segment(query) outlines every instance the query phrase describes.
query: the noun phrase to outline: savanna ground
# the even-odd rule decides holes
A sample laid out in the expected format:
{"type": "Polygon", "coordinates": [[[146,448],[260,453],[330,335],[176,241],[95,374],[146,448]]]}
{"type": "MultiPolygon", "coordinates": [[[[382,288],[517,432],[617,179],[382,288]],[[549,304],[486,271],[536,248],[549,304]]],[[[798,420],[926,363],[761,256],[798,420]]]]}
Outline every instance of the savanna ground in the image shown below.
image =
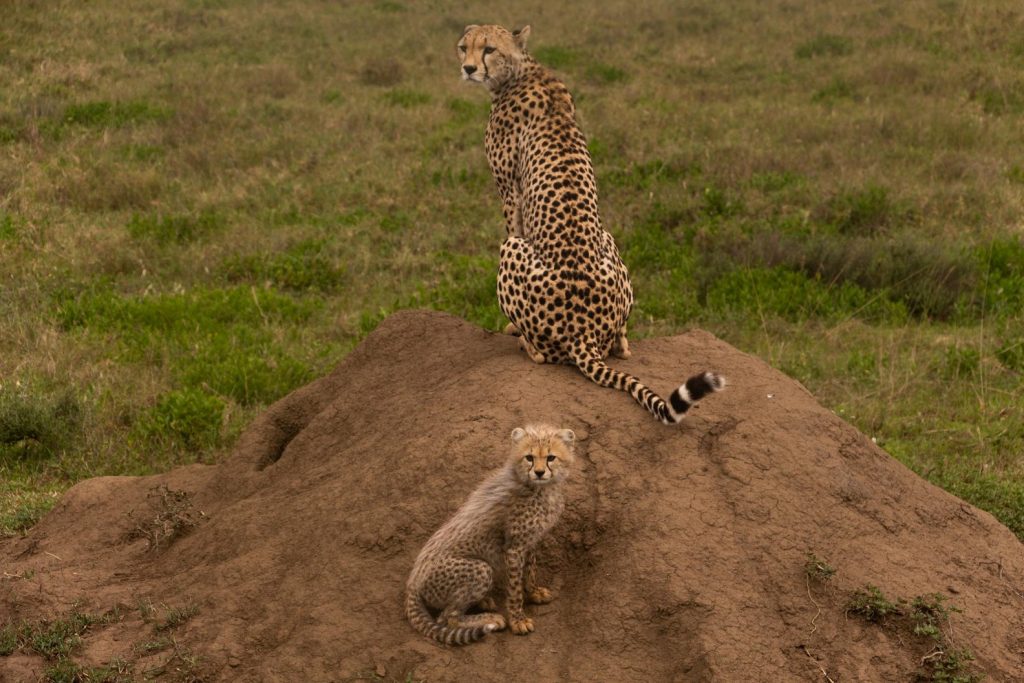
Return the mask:
{"type": "Polygon", "coordinates": [[[505,228],[481,144],[490,100],[484,90],[460,83],[453,47],[465,23],[533,24],[532,52],[570,85],[593,153],[604,217],[632,271],[638,303],[630,323],[633,336],[663,335],[698,326],[780,367],[915,471],[986,510],[1024,537],[1024,284],[1022,115],[1024,104],[1024,11],[1019,2],[754,2],[609,2],[568,8],[546,3],[120,1],[86,3],[6,1],[0,34],[0,530],[13,534],[33,524],[77,480],[103,474],[144,474],[221,458],[244,426],[272,401],[326,372],[390,311],[413,306],[448,310],[493,330],[504,324],[493,292],[497,249],[505,228]]]}

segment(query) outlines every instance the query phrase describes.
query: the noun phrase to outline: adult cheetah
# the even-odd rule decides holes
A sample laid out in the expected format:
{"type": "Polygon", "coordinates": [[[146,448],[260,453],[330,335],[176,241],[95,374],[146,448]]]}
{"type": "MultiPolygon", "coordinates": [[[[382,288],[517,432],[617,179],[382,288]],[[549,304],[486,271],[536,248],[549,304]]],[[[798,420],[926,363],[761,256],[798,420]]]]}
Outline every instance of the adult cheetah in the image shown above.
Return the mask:
{"type": "Polygon", "coordinates": [[[576,122],[574,102],[565,85],[525,52],[530,26],[513,33],[497,25],[468,25],[457,45],[463,79],[487,86],[493,99],[485,140],[487,157],[502,199],[508,234],[501,248],[497,289],[500,307],[511,322],[506,331],[520,336],[520,344],[535,362],[575,364],[584,374],[599,385],[629,392],[635,400],[665,424],[676,424],[695,402],[724,387],[724,378],[708,371],[691,377],[665,401],[632,376],[608,367],[603,359],[611,353],[621,358],[629,358],[626,325],[634,300],[626,266],[622,262],[613,238],[601,225],[593,167],[585,139],[576,122]]]}

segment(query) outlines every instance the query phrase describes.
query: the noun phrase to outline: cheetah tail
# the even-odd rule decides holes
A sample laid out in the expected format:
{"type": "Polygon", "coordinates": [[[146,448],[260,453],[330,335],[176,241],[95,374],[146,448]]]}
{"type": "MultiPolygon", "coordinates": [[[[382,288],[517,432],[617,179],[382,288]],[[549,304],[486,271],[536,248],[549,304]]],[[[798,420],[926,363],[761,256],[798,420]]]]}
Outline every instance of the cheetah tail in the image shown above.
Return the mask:
{"type": "Polygon", "coordinates": [[[414,628],[424,635],[440,643],[448,645],[465,645],[476,641],[498,628],[493,624],[486,624],[474,626],[452,627],[440,625],[434,620],[426,609],[420,596],[412,591],[407,591],[405,607],[407,617],[414,628]]]}
{"type": "Polygon", "coordinates": [[[574,362],[583,374],[599,385],[629,392],[636,402],[645,408],[664,424],[671,425],[679,422],[692,405],[709,394],[722,390],[725,386],[725,379],[716,373],[706,372],[692,376],[671,394],[667,402],[640,382],[636,377],[609,367],[602,359],[594,346],[581,342],[575,342],[570,349],[574,362]]]}

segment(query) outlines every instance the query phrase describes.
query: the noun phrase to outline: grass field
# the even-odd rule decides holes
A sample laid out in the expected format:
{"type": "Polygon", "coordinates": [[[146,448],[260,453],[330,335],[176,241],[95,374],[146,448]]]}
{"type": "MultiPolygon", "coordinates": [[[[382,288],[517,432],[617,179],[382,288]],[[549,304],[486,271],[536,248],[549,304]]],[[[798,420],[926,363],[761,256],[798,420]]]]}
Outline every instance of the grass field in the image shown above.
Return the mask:
{"type": "Polygon", "coordinates": [[[390,311],[419,305],[449,311],[494,330],[503,325],[494,294],[497,246],[505,229],[481,144],[490,100],[484,90],[460,83],[453,46],[465,23],[532,24],[531,52],[563,77],[574,94],[595,161],[604,218],[633,274],[638,303],[631,322],[633,336],[663,335],[699,326],[783,369],[916,472],[992,513],[1024,538],[1024,146],[1024,7],[1017,1],[795,2],[781,0],[606,2],[560,10],[550,3],[339,2],[128,1],[71,2],[6,1],[0,35],[0,530],[15,534],[37,520],[73,482],[92,475],[149,473],[221,458],[247,423],[272,401],[328,370],[390,311]]]}

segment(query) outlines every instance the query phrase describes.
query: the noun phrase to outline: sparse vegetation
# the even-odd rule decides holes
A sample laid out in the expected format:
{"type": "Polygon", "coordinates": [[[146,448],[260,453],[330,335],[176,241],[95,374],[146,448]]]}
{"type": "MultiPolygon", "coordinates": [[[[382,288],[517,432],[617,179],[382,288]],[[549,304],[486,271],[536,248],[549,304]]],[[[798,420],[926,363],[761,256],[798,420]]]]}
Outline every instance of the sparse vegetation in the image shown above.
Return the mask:
{"type": "MultiPolygon", "coordinates": [[[[495,260],[504,225],[482,148],[488,95],[459,81],[451,46],[465,20],[413,3],[365,3],[341,13],[299,0],[254,8],[237,0],[180,6],[159,0],[136,12],[110,12],[89,3],[5,6],[0,43],[20,46],[0,62],[0,528],[10,534],[30,527],[64,490],[86,475],[153,473],[184,463],[217,461],[248,422],[274,400],[328,370],[389,312],[412,305],[443,309],[495,330],[503,324],[494,296],[495,260]]],[[[726,13],[701,0],[682,18],[675,2],[646,4],[642,19],[626,3],[604,3],[596,12],[620,19],[579,23],[569,14],[533,19],[532,52],[569,83],[595,160],[604,220],[621,245],[639,299],[629,327],[636,337],[700,326],[781,368],[919,474],[984,508],[1024,538],[1024,322],[1021,164],[1005,156],[1018,139],[1022,96],[1017,3],[863,6],[824,2],[805,7],[798,23],[779,2],[738,2],[726,13]]]]}
{"type": "Polygon", "coordinates": [[[825,561],[819,558],[813,553],[808,553],[804,567],[804,571],[808,579],[820,583],[829,582],[837,571],[825,561]]]}
{"type": "Polygon", "coordinates": [[[901,598],[892,603],[877,586],[868,585],[863,588],[855,590],[847,604],[847,612],[882,626],[888,625],[908,636],[915,636],[929,648],[920,660],[921,666],[915,675],[916,680],[949,683],[976,683],[985,677],[972,666],[974,656],[969,650],[955,647],[943,627],[948,623],[951,614],[961,612],[959,608],[946,604],[946,597],[938,593],[918,596],[909,601],[901,598]]]}
{"type": "Polygon", "coordinates": [[[173,490],[163,484],[152,489],[148,495],[149,511],[138,513],[132,510],[129,514],[142,520],[127,534],[126,540],[146,539],[148,550],[152,551],[164,549],[199,524],[205,516],[202,512],[195,509],[187,491],[173,490]]]}
{"type": "Polygon", "coordinates": [[[168,608],[164,617],[155,627],[156,632],[162,632],[175,629],[183,625],[199,612],[199,606],[193,603],[182,607],[174,608],[168,608]]]}
{"type": "Polygon", "coordinates": [[[899,605],[888,600],[877,586],[869,585],[864,588],[856,590],[847,605],[847,609],[850,613],[858,615],[871,622],[881,622],[887,617],[903,613],[899,605]]]}

